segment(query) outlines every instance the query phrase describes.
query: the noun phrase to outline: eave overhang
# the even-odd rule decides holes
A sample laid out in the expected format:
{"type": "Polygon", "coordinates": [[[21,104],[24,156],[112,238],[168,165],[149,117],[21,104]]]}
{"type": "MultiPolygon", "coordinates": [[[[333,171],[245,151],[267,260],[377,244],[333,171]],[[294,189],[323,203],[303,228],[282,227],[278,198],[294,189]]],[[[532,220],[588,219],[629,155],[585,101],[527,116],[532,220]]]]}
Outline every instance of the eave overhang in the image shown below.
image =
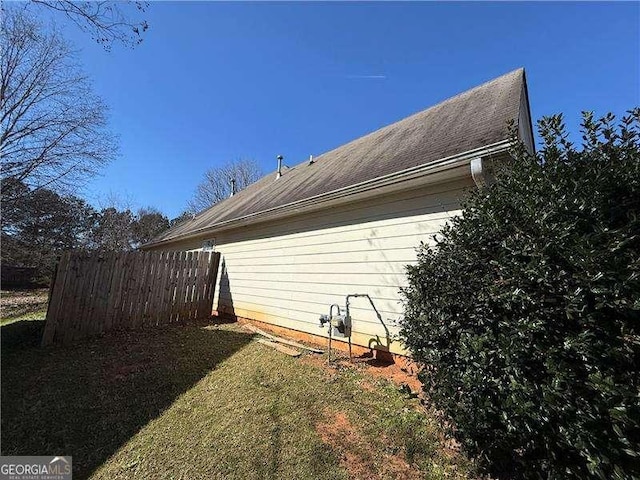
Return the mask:
{"type": "Polygon", "coordinates": [[[210,237],[218,233],[260,223],[278,220],[302,214],[396,192],[451,181],[472,176],[471,163],[474,159],[490,159],[505,154],[509,148],[509,140],[505,139],[499,142],[442,159],[437,161],[403,170],[394,173],[294,202],[211,225],[171,238],[142,245],[141,249],[153,249],[193,239],[210,237]]]}

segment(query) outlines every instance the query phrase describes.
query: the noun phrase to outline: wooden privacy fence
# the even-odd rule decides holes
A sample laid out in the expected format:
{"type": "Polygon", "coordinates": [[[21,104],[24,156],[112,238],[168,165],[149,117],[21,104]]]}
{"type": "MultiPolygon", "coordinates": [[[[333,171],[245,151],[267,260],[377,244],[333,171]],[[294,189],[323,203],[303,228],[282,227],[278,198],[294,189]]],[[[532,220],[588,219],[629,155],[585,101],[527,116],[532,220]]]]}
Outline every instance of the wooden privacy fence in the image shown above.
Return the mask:
{"type": "Polygon", "coordinates": [[[206,318],[211,315],[214,292],[220,258],[220,253],[175,251],[171,252],[132,252],[101,254],[90,254],[74,252],[65,253],[60,259],[51,292],[42,341],[43,346],[53,344],[68,344],[77,339],[117,329],[134,329],[157,326],[192,319],[206,318]]]}

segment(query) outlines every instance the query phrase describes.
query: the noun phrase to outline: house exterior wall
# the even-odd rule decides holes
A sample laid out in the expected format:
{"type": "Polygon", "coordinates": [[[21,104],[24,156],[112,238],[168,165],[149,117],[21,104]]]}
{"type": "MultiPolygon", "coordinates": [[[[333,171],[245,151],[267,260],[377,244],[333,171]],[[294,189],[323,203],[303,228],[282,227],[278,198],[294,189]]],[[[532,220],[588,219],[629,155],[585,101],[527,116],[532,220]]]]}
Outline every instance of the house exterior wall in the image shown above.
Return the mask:
{"type": "Polygon", "coordinates": [[[312,334],[326,336],[327,328],[319,329],[319,315],[328,313],[330,304],[337,303],[343,308],[347,293],[370,294],[390,333],[390,339],[365,297],[352,299],[350,309],[353,320],[352,343],[366,347],[376,347],[396,353],[406,353],[399,341],[392,339],[398,332],[397,322],[402,314],[399,289],[406,284],[405,266],[416,262],[416,248],[421,241],[430,242],[447,220],[460,212],[459,201],[465,190],[473,185],[470,177],[450,183],[435,185],[376,198],[273,222],[253,225],[219,233],[209,237],[173,244],[174,249],[200,249],[204,240],[215,239],[215,249],[223,255],[213,304],[218,311],[312,334]]]}

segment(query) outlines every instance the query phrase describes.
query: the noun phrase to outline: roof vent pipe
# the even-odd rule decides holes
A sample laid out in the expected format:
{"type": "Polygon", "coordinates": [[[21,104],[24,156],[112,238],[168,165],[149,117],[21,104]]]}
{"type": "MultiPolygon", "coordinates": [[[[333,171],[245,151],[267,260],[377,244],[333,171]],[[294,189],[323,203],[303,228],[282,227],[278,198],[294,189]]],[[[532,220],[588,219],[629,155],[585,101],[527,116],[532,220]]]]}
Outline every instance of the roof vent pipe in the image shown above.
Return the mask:
{"type": "Polygon", "coordinates": [[[309,159],[309,165],[313,164],[315,161],[312,154],[311,156],[310,154],[309,159]]]}
{"type": "Polygon", "coordinates": [[[278,163],[277,170],[276,179],[279,179],[282,175],[282,162],[284,157],[282,155],[278,155],[277,157],[278,163]]]}
{"type": "Polygon", "coordinates": [[[234,196],[236,192],[236,182],[235,178],[230,178],[230,197],[234,196]]]}

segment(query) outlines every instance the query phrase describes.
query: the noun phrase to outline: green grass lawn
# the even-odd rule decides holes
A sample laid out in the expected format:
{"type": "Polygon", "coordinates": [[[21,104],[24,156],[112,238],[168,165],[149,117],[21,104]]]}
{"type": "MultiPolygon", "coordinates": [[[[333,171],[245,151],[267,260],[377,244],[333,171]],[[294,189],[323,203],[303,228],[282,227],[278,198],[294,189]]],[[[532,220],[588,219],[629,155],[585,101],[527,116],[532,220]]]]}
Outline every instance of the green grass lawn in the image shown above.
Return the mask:
{"type": "Polygon", "coordinates": [[[357,367],[328,368],[306,356],[295,360],[256,342],[252,336],[234,325],[193,325],[130,333],[118,333],[69,347],[38,347],[43,322],[20,320],[2,326],[1,445],[3,455],[73,455],[74,478],[219,479],[314,479],[471,478],[471,463],[449,447],[434,416],[388,381],[376,379],[357,367]]]}
{"type": "Polygon", "coordinates": [[[45,318],[47,308],[49,288],[40,288],[38,289],[28,289],[6,290],[0,291],[0,325],[22,320],[41,320],[45,318]]]}

